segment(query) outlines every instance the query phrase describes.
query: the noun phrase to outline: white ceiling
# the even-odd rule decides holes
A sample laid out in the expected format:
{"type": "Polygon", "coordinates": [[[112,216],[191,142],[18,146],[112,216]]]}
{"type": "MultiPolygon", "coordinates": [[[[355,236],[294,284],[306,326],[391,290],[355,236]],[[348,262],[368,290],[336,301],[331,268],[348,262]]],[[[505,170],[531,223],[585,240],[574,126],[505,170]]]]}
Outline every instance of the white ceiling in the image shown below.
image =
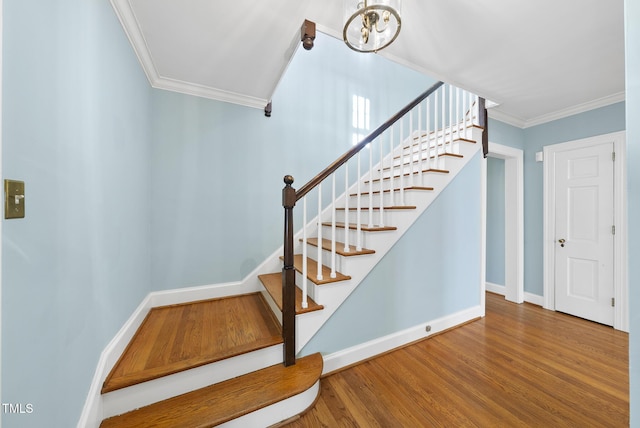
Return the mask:
{"type": "MultiPolygon", "coordinates": [[[[397,41],[378,54],[439,79],[463,87],[500,104],[490,112],[491,116],[521,127],[526,127],[597,107],[624,100],[624,32],[623,0],[547,0],[527,1],[505,0],[404,0],[402,8],[402,29],[397,41]]],[[[319,31],[341,38],[343,19],[343,0],[236,0],[232,2],[216,0],[111,0],[151,83],[155,87],[261,108],[268,102],[291,57],[299,45],[299,30],[305,18],[315,22],[319,31]]]]}

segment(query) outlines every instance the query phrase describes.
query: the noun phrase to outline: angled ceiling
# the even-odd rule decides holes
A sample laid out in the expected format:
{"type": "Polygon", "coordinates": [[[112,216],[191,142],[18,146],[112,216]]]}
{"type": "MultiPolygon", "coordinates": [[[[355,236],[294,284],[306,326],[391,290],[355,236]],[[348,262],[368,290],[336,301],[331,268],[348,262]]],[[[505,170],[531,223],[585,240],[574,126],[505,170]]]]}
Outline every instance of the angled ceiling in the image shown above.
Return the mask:
{"type": "MultiPolygon", "coordinates": [[[[624,100],[624,17],[622,0],[539,0],[534,2],[458,0],[454,1],[420,0],[404,0],[402,10],[402,30],[398,39],[389,47],[378,54],[434,77],[473,91],[499,104],[489,113],[494,117],[520,127],[526,127],[597,107],[624,100]]],[[[343,20],[343,0],[273,0],[266,2],[243,0],[224,2],[217,0],[112,0],[113,5],[151,83],[155,87],[261,108],[268,102],[299,43],[300,27],[305,18],[315,22],[318,30],[336,37],[341,37],[343,20]]]]}

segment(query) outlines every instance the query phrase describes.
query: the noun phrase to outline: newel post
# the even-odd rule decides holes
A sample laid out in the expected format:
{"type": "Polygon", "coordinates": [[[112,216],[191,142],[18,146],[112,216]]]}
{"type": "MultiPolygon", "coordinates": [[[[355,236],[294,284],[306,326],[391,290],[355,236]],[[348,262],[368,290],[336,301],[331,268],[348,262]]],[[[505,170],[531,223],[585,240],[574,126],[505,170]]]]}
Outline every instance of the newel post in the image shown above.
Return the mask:
{"type": "Polygon", "coordinates": [[[283,301],[282,324],[282,331],[284,343],[284,366],[295,365],[295,280],[293,238],[293,210],[296,200],[296,192],[292,185],[294,181],[292,176],[288,175],[284,177],[285,186],[283,189],[283,205],[285,213],[284,220],[284,264],[282,272],[282,297],[283,301]]]}

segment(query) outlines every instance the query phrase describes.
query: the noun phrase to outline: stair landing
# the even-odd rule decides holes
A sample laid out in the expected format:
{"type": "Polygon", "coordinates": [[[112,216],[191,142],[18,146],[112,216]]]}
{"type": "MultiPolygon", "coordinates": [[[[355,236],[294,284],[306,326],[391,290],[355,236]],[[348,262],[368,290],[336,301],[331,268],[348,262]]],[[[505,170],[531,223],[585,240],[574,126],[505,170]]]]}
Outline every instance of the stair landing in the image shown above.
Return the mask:
{"type": "Polygon", "coordinates": [[[102,389],[102,394],[242,354],[282,343],[281,327],[260,292],[243,295],[155,308],[151,309],[119,360],[107,377],[102,389]]]}

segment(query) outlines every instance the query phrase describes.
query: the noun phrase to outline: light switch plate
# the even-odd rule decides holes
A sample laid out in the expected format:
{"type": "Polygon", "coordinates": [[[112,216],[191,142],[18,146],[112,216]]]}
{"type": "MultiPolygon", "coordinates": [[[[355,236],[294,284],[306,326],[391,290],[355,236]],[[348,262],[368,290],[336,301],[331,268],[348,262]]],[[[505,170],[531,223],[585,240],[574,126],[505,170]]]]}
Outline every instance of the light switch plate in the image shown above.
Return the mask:
{"type": "Polygon", "coordinates": [[[5,219],[25,218],[25,183],[22,181],[4,179],[5,189],[5,219]]]}

